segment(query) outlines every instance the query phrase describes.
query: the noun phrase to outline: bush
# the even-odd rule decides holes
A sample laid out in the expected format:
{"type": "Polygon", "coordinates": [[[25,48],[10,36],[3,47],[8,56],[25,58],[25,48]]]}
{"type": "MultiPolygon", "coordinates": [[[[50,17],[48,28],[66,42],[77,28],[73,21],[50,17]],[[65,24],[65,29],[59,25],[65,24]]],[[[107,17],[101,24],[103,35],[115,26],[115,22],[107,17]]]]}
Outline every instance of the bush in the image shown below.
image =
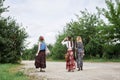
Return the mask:
{"type": "Polygon", "coordinates": [[[0,63],[15,63],[21,60],[21,54],[25,46],[24,45],[25,38],[27,37],[27,33],[26,33],[24,28],[23,28],[17,23],[16,22],[16,21],[10,18],[1,18],[0,21],[0,63]]]}

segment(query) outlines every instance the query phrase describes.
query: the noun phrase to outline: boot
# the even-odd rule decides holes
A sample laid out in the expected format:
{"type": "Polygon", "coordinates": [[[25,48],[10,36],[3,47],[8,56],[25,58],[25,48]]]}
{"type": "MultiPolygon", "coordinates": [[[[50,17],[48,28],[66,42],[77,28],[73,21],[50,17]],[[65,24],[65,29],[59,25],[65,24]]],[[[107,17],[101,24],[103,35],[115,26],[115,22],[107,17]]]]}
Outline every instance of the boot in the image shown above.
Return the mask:
{"type": "Polygon", "coordinates": [[[80,71],[80,68],[78,68],[78,71],[80,71]]]}

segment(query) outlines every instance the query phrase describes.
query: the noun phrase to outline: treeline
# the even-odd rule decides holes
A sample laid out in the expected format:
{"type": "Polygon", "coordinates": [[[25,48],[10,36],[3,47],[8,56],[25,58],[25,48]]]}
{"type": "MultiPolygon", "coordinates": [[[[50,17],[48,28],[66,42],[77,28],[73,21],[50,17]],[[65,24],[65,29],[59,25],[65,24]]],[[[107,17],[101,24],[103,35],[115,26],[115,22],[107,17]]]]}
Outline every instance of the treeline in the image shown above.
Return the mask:
{"type": "Polygon", "coordinates": [[[3,7],[3,4],[5,0],[0,0],[0,63],[17,63],[21,61],[21,54],[23,51],[25,47],[24,43],[25,39],[26,37],[27,39],[27,34],[24,28],[22,28],[22,25],[18,24],[15,20],[10,17],[4,18],[6,17],[2,17],[2,13],[8,11],[8,9],[7,11],[8,7],[3,7]]]}
{"type": "MultiPolygon", "coordinates": [[[[34,44],[34,46],[32,48],[26,49],[23,51],[22,58],[24,60],[34,60],[38,49],[38,44],[34,44]]],[[[53,46],[49,44],[48,46],[47,44],[47,46],[51,52],[53,46]]],[[[50,55],[45,56],[48,58],[52,56],[50,55]]]]}
{"type": "Polygon", "coordinates": [[[52,53],[51,57],[54,59],[64,59],[64,54],[66,53],[65,48],[65,47],[61,45],[61,41],[67,36],[72,36],[73,40],[77,39],[76,38],[76,36],[81,36],[83,40],[85,52],[85,58],[97,58],[114,59],[120,59],[120,2],[119,0],[115,0],[114,4],[111,0],[105,0],[107,9],[103,8],[102,9],[97,7],[96,6],[97,12],[98,13],[89,13],[87,9],[84,10],[86,11],[80,11],[80,15],[76,15],[77,19],[76,21],[72,20],[71,22],[67,23],[65,27],[63,32],[59,33],[58,37],[57,35],[57,40],[51,51],[52,53]]]}
{"type": "MultiPolygon", "coordinates": [[[[120,2],[119,0],[115,0],[115,2],[113,2],[110,0],[105,0],[106,6],[108,8],[100,8],[96,7],[97,11],[97,13],[90,13],[86,8],[84,11],[80,11],[80,14],[76,15],[77,19],[78,20],[72,20],[71,22],[67,23],[65,27],[64,28],[63,32],[59,33],[59,34],[56,39],[57,39],[55,44],[50,46],[52,47],[50,48],[51,52],[51,55],[48,56],[48,58],[57,59],[64,59],[64,56],[66,52],[66,47],[61,44],[61,42],[64,38],[64,37],[68,36],[72,36],[73,40],[75,40],[77,36],[81,36],[83,40],[85,52],[85,58],[89,59],[92,58],[112,59],[120,59],[120,2]]],[[[34,57],[37,50],[33,48],[37,47],[36,46],[32,48],[32,50],[30,49],[27,50],[30,51],[30,52],[23,55],[23,59],[33,59],[33,55],[32,57],[30,56],[34,54],[34,57]],[[30,57],[31,58],[24,58],[26,57],[30,57]],[[29,55],[30,53],[31,55],[29,55]],[[24,56],[25,55],[27,56],[24,56]]]]}

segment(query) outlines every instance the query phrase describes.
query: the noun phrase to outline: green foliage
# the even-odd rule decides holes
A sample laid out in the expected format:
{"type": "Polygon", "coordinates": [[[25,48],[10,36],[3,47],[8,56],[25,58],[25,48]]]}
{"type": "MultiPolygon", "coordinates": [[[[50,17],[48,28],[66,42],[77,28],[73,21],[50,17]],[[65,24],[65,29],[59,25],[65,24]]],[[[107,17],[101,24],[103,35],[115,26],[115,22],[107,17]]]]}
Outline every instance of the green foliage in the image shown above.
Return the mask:
{"type": "Polygon", "coordinates": [[[105,41],[104,49],[105,51],[104,57],[109,58],[119,58],[120,56],[119,57],[120,53],[120,50],[118,48],[120,47],[119,43],[120,45],[120,2],[119,0],[115,0],[115,2],[113,2],[110,0],[104,0],[106,1],[106,5],[108,9],[103,8],[103,9],[98,8],[98,10],[106,19],[107,17],[108,23],[107,25],[106,23],[106,26],[103,31],[103,35],[102,37],[105,41]]]}
{"type": "MultiPolygon", "coordinates": [[[[38,44],[34,44],[34,46],[32,48],[26,49],[23,51],[22,58],[24,60],[34,60],[38,49],[38,44]]],[[[47,44],[48,50],[49,48],[50,52],[53,46],[49,44],[48,46],[47,44]]],[[[51,55],[47,55],[47,58],[51,57],[51,55]]]]}
{"type": "Polygon", "coordinates": [[[0,19],[0,58],[1,56],[0,61],[0,63],[14,63],[20,61],[21,57],[21,54],[24,48],[24,41],[27,36],[27,35],[24,28],[21,28],[20,25],[19,25],[15,22],[16,21],[10,18],[6,18],[8,19],[1,18],[3,19],[0,19]]]}
{"type": "MultiPolygon", "coordinates": [[[[64,35],[59,35],[59,37],[58,42],[54,43],[57,45],[54,46],[50,44],[47,45],[47,46],[51,53],[50,55],[47,55],[47,58],[59,59],[63,59],[64,58],[64,54],[66,53],[64,53],[66,49],[65,50],[65,46],[62,46],[61,42],[64,37],[62,36],[64,35]]],[[[25,60],[34,60],[35,59],[35,55],[36,55],[38,49],[38,45],[36,43],[32,48],[28,49],[25,49],[22,55],[22,59],[25,60]]]]}
{"type": "Polygon", "coordinates": [[[94,57],[98,55],[101,57],[102,57],[102,48],[103,48],[101,44],[102,42],[101,37],[99,35],[99,28],[101,28],[104,24],[103,20],[100,19],[100,15],[94,14],[90,14],[86,9],[85,11],[81,11],[81,16],[77,15],[76,14],[78,21],[73,21],[66,25],[67,29],[66,27],[67,36],[68,35],[74,36],[73,37],[75,41],[76,36],[80,36],[79,35],[83,38],[83,41],[85,48],[86,57],[94,56],[94,57]]]}
{"type": "MultiPolygon", "coordinates": [[[[110,0],[105,0],[106,4],[106,5],[108,9],[104,9],[97,8],[98,12],[96,13],[89,13],[88,10],[85,9],[85,11],[80,11],[80,15],[82,16],[76,15],[77,19],[78,20],[74,21],[73,20],[69,23],[67,23],[64,29],[63,33],[59,33],[59,35],[57,37],[56,44],[55,42],[54,46],[50,46],[51,55],[47,56],[49,57],[52,57],[54,59],[64,59],[64,55],[66,52],[66,47],[61,44],[61,41],[67,36],[71,36],[75,41],[77,36],[81,36],[82,37],[85,51],[85,58],[101,58],[110,59],[115,58],[119,59],[120,57],[120,49],[119,51],[120,45],[120,11],[120,2],[119,0],[115,0],[115,3],[114,3],[110,0]],[[101,15],[105,17],[108,21],[110,23],[106,23],[101,17],[101,15]]],[[[26,55],[28,53],[33,56],[36,52],[32,51],[36,49],[31,49],[27,51],[26,50],[26,55]]],[[[30,56],[25,56],[27,57],[28,60],[28,57],[31,59],[30,56]]]]}
{"type": "Polygon", "coordinates": [[[57,39],[57,41],[53,47],[51,51],[51,57],[54,59],[58,59],[56,60],[63,59],[64,59],[64,55],[66,54],[66,47],[63,45],[61,43],[65,36],[64,34],[60,34],[57,39]]]}
{"type": "Polygon", "coordinates": [[[27,33],[26,33],[24,28],[20,27],[23,26],[18,24],[18,22],[17,24],[15,20],[10,17],[6,18],[1,17],[1,14],[6,11],[7,11],[7,8],[4,8],[3,5],[4,0],[0,0],[0,63],[15,63],[21,60],[21,54],[24,48],[24,43],[26,36],[27,38],[27,33]]]}
{"type": "Polygon", "coordinates": [[[4,12],[9,11],[6,9],[10,7],[9,6],[7,7],[3,7],[3,4],[5,0],[0,0],[0,16],[1,18],[1,14],[4,12]]]}
{"type": "Polygon", "coordinates": [[[30,49],[25,49],[22,55],[22,59],[25,60],[34,60],[35,58],[36,52],[37,54],[38,45],[36,44],[30,49]]]}
{"type": "Polygon", "coordinates": [[[115,0],[115,3],[114,3],[110,0],[106,0],[106,4],[108,9],[103,8],[103,9],[98,8],[98,10],[106,19],[107,17],[108,22],[109,22],[106,27],[108,28],[104,30],[105,34],[107,34],[107,36],[106,36],[109,41],[109,42],[113,42],[120,41],[120,1],[119,0],[115,0]]]}
{"type": "Polygon", "coordinates": [[[67,23],[64,29],[63,33],[58,35],[57,40],[52,50],[52,54],[53,58],[61,59],[65,57],[63,56],[66,51],[65,50],[61,44],[62,39],[66,36],[68,36],[68,35],[73,37],[73,40],[75,40],[76,36],[81,36],[83,40],[85,52],[85,58],[94,58],[92,57],[101,58],[110,59],[115,58],[119,59],[120,57],[120,49],[119,51],[120,45],[120,1],[118,0],[114,1],[116,2],[114,3],[110,0],[106,0],[106,4],[108,9],[104,9],[96,8],[98,9],[98,13],[97,14],[93,13],[89,13],[85,8],[85,11],[80,11],[80,15],[82,16],[76,15],[78,20],[74,21],[73,20],[69,23],[67,23]],[[101,18],[101,14],[106,18],[108,19],[109,23],[110,24],[106,24],[106,22],[101,18]]]}

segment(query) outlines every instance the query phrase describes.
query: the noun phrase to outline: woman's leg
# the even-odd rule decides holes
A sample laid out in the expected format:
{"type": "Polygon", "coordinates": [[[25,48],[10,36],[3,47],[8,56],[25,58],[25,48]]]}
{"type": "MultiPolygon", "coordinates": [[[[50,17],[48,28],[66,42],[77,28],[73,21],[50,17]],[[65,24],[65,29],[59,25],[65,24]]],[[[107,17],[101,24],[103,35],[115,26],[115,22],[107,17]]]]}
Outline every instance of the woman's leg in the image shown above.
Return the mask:
{"type": "Polygon", "coordinates": [[[78,71],[80,71],[81,61],[80,53],[78,54],[77,65],[78,71]]]}
{"type": "Polygon", "coordinates": [[[40,72],[42,72],[42,68],[40,68],[40,72]]]}
{"type": "Polygon", "coordinates": [[[83,57],[81,57],[80,65],[80,69],[83,70],[83,57]]]}
{"type": "Polygon", "coordinates": [[[41,69],[43,68],[40,68],[40,72],[44,72],[46,71],[41,69]]]}

